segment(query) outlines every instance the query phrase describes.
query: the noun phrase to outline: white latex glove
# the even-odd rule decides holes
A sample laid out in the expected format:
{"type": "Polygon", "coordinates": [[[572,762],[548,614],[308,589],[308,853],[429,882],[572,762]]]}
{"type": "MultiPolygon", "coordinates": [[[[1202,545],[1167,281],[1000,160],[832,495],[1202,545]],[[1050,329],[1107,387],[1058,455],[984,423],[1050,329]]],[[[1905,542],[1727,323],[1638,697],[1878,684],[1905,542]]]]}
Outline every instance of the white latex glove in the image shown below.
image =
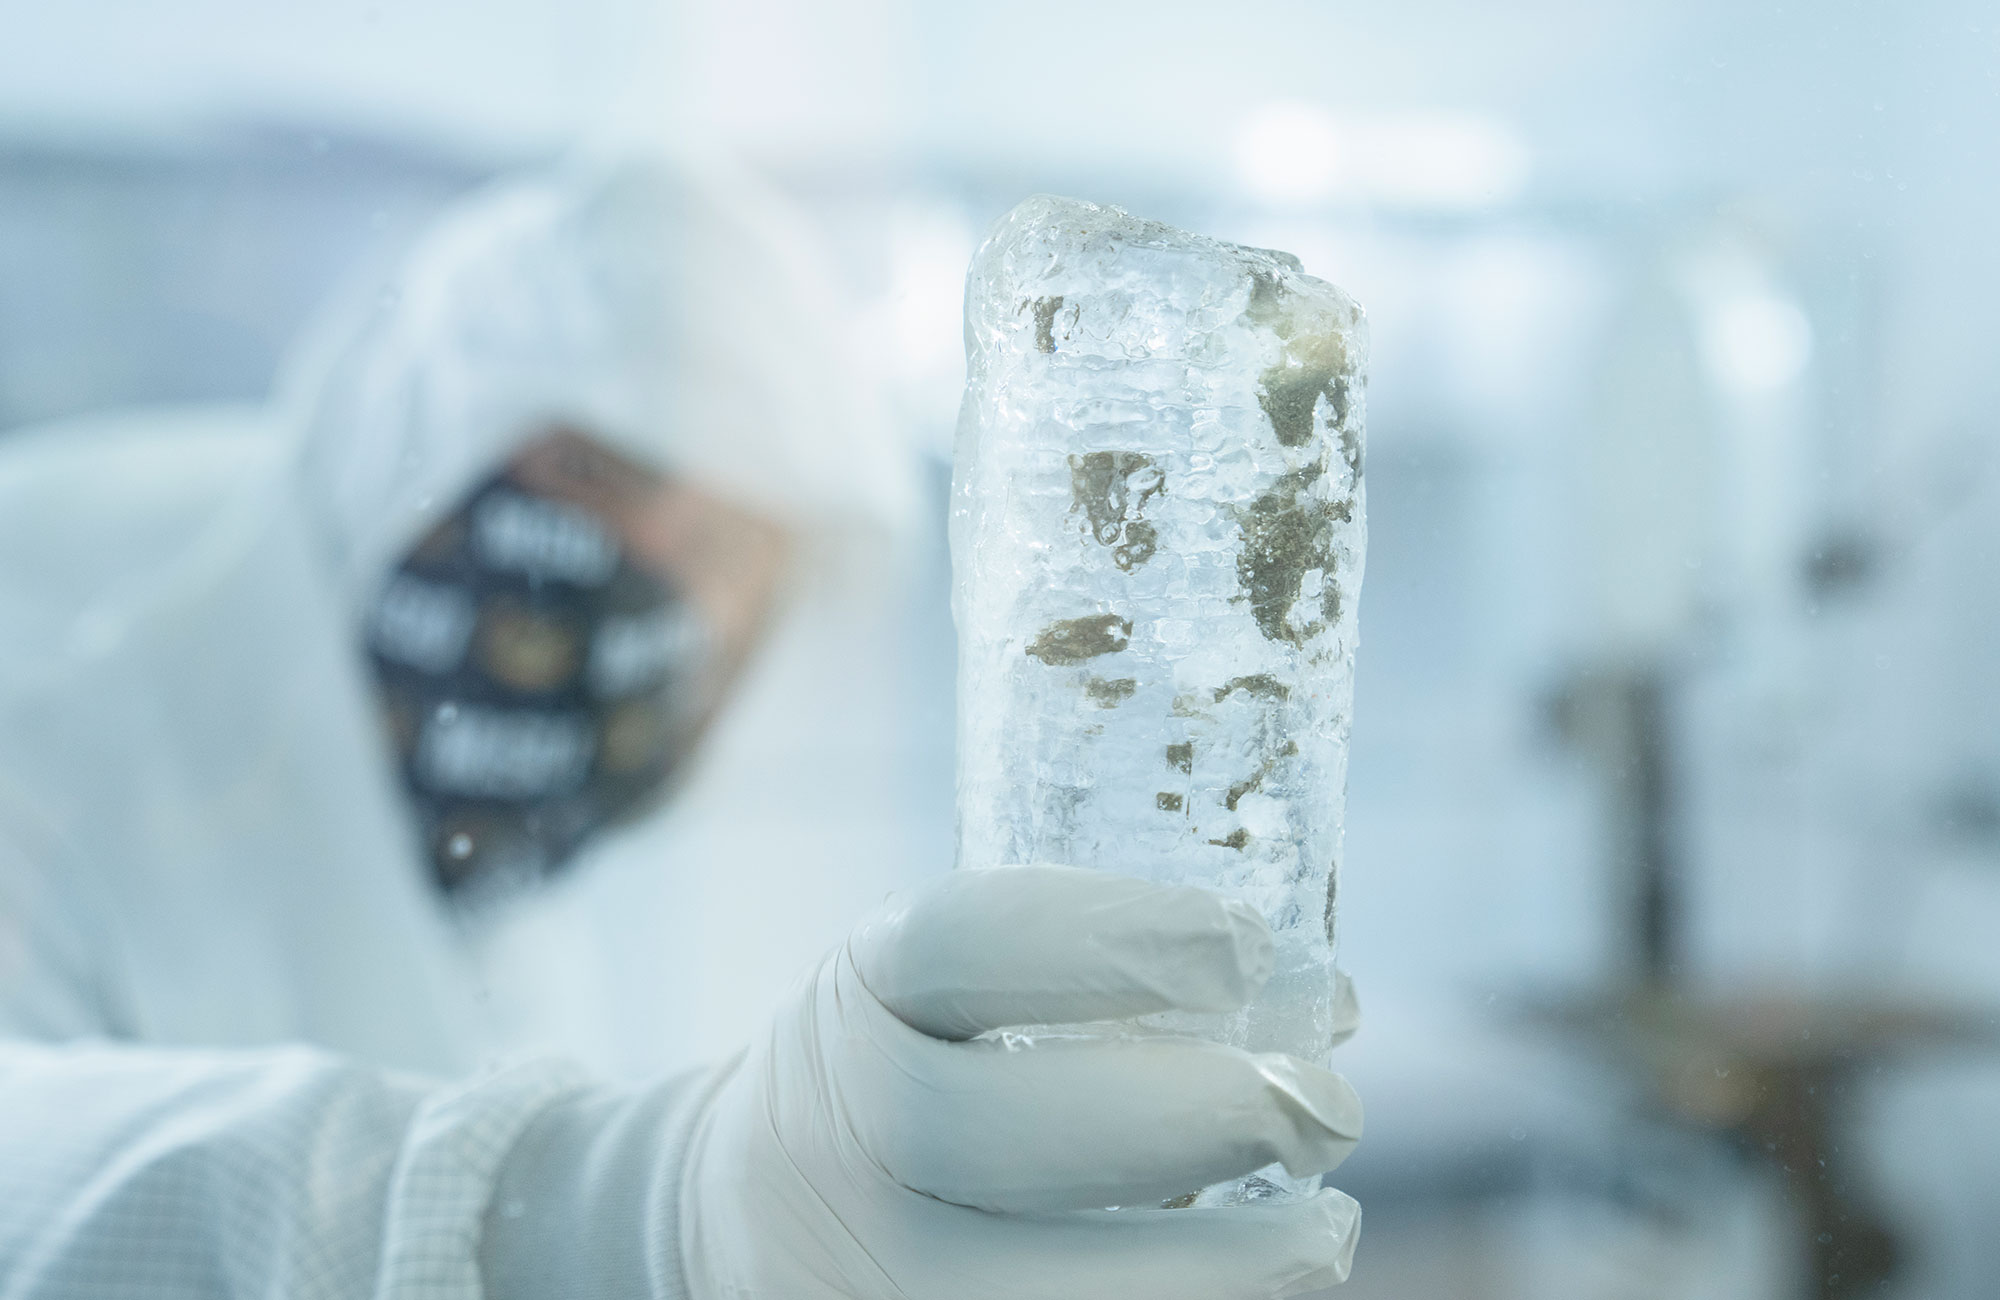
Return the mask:
{"type": "Polygon", "coordinates": [[[1047,866],[961,872],[859,930],[810,977],[721,1089],[692,1141],[683,1194],[683,1252],[694,1300],[843,1298],[933,1300],[1131,1297],[1201,1300],[1288,1296],[1338,1283],[1348,1274],[1359,1223],[1358,1205],[1332,1189],[1304,1201],[1212,1209],[1103,1209],[1150,1205],[1278,1161],[1297,1176],[1332,1169],[1361,1134],[1360,1102],[1343,1078],[1285,1055],[1256,1055],[1184,1036],[967,1041],[990,1028],[1128,1017],[1173,1008],[1216,1012],[1242,1006],[1271,973],[1271,935],[1252,909],[1199,889],[1162,887],[1103,873],[1047,866]]]}

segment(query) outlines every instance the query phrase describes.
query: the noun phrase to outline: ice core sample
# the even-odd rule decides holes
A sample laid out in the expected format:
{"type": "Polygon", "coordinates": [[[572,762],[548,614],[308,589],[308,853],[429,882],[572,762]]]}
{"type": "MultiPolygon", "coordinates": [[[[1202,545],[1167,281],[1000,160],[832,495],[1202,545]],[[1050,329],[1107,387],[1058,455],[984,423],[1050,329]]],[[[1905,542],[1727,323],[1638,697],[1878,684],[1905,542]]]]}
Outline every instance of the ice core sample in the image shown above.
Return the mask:
{"type": "Polygon", "coordinates": [[[1228,245],[1088,202],[1037,195],[1004,216],[973,259],[965,299],[968,378],[957,437],[951,525],[959,640],[958,857],[963,867],[1052,861],[1219,889],[1259,907],[1278,938],[1277,974],[1244,1013],[1174,1021],[1225,1042],[1324,1061],[1332,1040],[1333,939],[1364,536],[1363,441],[1366,332],[1359,306],[1284,253],[1228,245]]]}

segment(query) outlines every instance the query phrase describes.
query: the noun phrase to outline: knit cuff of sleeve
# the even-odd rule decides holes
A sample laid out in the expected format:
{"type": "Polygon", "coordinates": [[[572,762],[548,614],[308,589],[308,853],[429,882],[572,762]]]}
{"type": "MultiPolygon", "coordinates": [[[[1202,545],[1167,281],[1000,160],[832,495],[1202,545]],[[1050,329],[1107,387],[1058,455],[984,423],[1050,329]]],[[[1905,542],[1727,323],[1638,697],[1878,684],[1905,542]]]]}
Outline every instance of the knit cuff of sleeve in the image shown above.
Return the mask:
{"type": "Polygon", "coordinates": [[[726,1070],[688,1074],[637,1089],[582,1087],[550,1105],[524,1131],[502,1167],[486,1214],[480,1256],[488,1300],[530,1300],[559,1295],[689,1300],[679,1234],[682,1171],[691,1135],[726,1070]]]}

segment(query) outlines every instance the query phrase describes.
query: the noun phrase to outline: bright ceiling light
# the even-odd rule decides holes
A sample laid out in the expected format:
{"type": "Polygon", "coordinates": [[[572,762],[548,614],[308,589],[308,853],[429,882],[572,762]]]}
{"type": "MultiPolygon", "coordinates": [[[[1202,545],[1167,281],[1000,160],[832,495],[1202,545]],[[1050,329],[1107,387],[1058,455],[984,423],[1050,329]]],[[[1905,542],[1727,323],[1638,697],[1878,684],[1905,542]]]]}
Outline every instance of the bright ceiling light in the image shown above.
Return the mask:
{"type": "Polygon", "coordinates": [[[1329,197],[1335,190],[1341,175],[1342,135],[1340,124],[1324,109],[1304,103],[1274,103],[1260,108],[1249,117],[1239,131],[1237,144],[1238,164],[1247,185],[1259,198],[1282,205],[1312,202],[1329,197]]]}
{"type": "Polygon", "coordinates": [[[1475,114],[1427,112],[1375,117],[1340,117],[1317,105],[1282,101],[1257,109],[1245,121],[1237,136],[1237,163],[1246,185],[1257,198],[1276,207],[1295,206],[1337,198],[1405,207],[1464,209],[1498,205],[1519,197],[1529,174],[1529,152],[1516,133],[1499,121],[1475,114]]]}
{"type": "Polygon", "coordinates": [[[1796,302],[1771,292],[1746,292],[1722,299],[1705,312],[1702,327],[1702,347],[1706,363],[1719,384],[1726,389],[1746,396],[1779,392],[1802,375],[1811,357],[1813,338],[1810,322],[1796,302]]]}
{"type": "Polygon", "coordinates": [[[1528,151],[1514,132],[1499,122],[1475,115],[1427,114],[1380,120],[1357,128],[1356,169],[1366,178],[1375,196],[1382,201],[1412,206],[1471,208],[1496,205],[1516,198],[1524,187],[1528,172],[1528,151]]]}

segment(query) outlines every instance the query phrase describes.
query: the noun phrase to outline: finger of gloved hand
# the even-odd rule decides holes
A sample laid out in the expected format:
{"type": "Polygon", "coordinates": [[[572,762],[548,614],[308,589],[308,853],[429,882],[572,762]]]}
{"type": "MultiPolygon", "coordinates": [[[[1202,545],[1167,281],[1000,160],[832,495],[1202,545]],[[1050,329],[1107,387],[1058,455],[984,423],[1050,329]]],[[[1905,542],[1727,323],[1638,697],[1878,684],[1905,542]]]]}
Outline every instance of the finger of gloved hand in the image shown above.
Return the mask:
{"type": "Polygon", "coordinates": [[[1171,1036],[941,1042],[909,1028],[861,989],[850,965],[841,962],[832,984],[842,1033],[822,1036],[830,1074],[839,1080],[844,1123],[872,1160],[902,1185],[954,1203],[1004,1211],[1063,1209],[1157,1201],[1279,1162],[1297,1177],[1321,1173],[1338,1165],[1359,1139],[1363,1123],[1359,1098],[1341,1076],[1282,1054],[1255,1055],[1205,1040],[1171,1036]]]}
{"type": "Polygon", "coordinates": [[[869,989],[907,1024],[935,1038],[964,1039],[998,1027],[1125,1018],[1166,1010],[1229,1011],[1244,1005],[1271,975],[1273,942],[1263,919],[1248,905],[1193,887],[1163,886],[1105,872],[1054,866],[1024,866],[960,871],[859,929],[850,941],[850,951],[869,989]]]}
{"type": "Polygon", "coordinates": [[[1331,1009],[1332,1031],[1330,1045],[1338,1045],[1347,1041],[1357,1032],[1361,1022],[1361,1012],[1353,983],[1346,971],[1337,969],[1334,973],[1334,986],[1331,1009]]]}
{"type": "Polygon", "coordinates": [[[992,1215],[935,1202],[900,1207],[895,1253],[919,1252],[927,1294],[948,1295],[957,1300],[1071,1300],[1079,1296],[1143,1296],[1150,1300],[1272,1300],[1336,1285],[1349,1275],[1360,1225],[1360,1207],[1343,1193],[1329,1189],[1301,1201],[1256,1203],[1216,1209],[1084,1211],[1042,1216],[992,1215]]]}

